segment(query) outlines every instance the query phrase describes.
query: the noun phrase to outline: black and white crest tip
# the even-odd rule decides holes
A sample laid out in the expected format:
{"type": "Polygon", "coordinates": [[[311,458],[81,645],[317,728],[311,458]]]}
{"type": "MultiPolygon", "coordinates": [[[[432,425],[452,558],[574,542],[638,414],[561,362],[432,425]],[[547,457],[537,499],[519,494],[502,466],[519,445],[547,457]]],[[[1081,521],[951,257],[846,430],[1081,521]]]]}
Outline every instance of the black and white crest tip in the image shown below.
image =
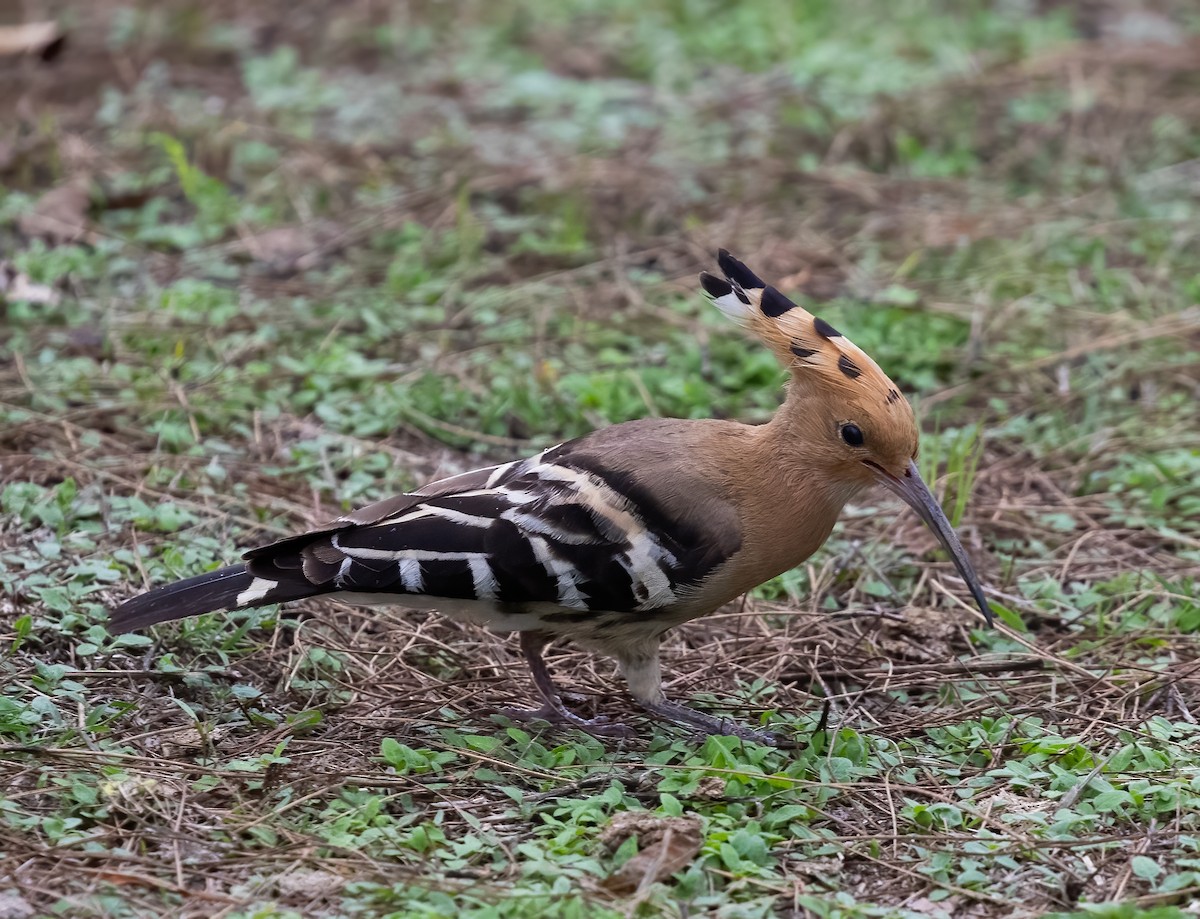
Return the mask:
{"type": "Polygon", "coordinates": [[[718,265],[728,279],[744,289],[755,290],[765,287],[765,282],[752,271],[742,262],[733,256],[725,249],[720,249],[718,255],[718,265]]]}
{"type": "Polygon", "coordinates": [[[728,279],[720,278],[707,272],[701,272],[699,276],[701,286],[708,295],[714,298],[718,298],[729,295],[733,292],[733,285],[728,279]]]}
{"type": "Polygon", "coordinates": [[[796,304],[774,287],[768,286],[763,291],[760,307],[764,315],[770,318],[777,318],[795,308],[796,304]]]}

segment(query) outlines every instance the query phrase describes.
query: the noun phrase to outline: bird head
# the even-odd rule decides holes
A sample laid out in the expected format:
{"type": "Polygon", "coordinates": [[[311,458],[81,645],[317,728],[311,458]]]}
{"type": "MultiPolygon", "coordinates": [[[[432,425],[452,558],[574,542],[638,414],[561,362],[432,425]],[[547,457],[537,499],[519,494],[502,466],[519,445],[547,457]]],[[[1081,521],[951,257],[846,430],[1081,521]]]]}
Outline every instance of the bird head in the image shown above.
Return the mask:
{"type": "Polygon", "coordinates": [[[718,261],[723,277],[702,273],[699,281],[721,311],[765,342],[791,374],[789,398],[803,402],[804,438],[811,446],[805,455],[820,465],[828,478],[843,485],[848,495],[870,484],[881,484],[912,507],[938,538],[954,562],[989,625],[993,618],[975,572],[941,506],[920,476],[916,463],[920,435],[911,405],[873,359],[823,319],[816,317],[764,282],[742,262],[721,249],[718,261]]]}

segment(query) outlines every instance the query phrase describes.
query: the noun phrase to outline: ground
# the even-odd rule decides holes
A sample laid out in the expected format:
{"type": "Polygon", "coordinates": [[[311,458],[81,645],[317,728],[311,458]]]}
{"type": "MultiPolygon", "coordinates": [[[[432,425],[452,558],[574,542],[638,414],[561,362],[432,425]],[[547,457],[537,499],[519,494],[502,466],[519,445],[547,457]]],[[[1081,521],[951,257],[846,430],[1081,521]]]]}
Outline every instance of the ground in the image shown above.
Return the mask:
{"type": "Polygon", "coordinates": [[[114,3],[5,6],[4,24],[54,19],[62,40],[0,38],[0,876],[0,916],[848,917],[1179,916],[1200,890],[1200,305],[1200,17],[1191,3],[871,0],[729,3],[712,0],[114,3]],[[636,724],[638,738],[624,743],[504,719],[501,709],[534,701],[514,642],[418,612],[361,610],[320,602],[160,626],[147,635],[109,636],[105,610],[138,590],[234,561],[243,549],[440,475],[520,455],[601,425],[648,415],[766,419],[781,396],[782,372],[699,295],[695,276],[725,246],[869,351],[914,400],[925,433],[920,458],[986,581],[1001,623],[986,630],[949,563],[912,513],[878,493],[864,497],[810,563],[671,637],[664,652],[669,692],[708,710],[775,727],[790,746],[697,738],[639,715],[607,661],[561,646],[550,665],[581,708],[636,724]]]}

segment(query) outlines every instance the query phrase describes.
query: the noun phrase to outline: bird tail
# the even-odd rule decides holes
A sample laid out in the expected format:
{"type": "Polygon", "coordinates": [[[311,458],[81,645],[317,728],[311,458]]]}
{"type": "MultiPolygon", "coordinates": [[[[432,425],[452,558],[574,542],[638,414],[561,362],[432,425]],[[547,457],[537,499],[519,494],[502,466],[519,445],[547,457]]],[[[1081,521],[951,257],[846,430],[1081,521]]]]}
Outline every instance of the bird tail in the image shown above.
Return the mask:
{"type": "Polygon", "coordinates": [[[225,612],[303,598],[327,591],[301,577],[277,580],[255,576],[245,564],[239,564],[156,588],[125,601],[110,613],[108,628],[114,634],[137,630],[159,623],[215,611],[225,612]]]}

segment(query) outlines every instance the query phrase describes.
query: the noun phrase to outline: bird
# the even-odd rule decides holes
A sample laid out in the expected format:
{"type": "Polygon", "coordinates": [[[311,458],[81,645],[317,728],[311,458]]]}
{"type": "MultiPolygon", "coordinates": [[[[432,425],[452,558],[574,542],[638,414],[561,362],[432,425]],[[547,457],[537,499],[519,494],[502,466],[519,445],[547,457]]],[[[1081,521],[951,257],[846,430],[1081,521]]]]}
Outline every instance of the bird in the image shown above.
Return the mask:
{"type": "Polygon", "coordinates": [[[623,738],[634,732],[624,722],[580,716],[565,704],[542,657],[547,642],[561,640],[615,659],[633,699],[651,715],[702,734],[732,735],[773,744],[777,736],[668,700],[661,681],[660,644],[670,629],[712,612],[809,558],[826,541],[847,501],[878,484],[910,505],[944,546],[988,625],[993,617],[977,575],[944,511],[917,471],[919,431],[911,405],[875,361],[827,322],[802,308],[722,248],[716,260],[721,274],[700,273],[700,285],[718,309],[772,351],[789,375],[785,398],[770,420],[758,425],[718,419],[645,418],[608,426],[518,460],[464,472],[352,511],[329,523],[245,552],[242,562],[149,590],[120,604],[110,614],[109,629],[117,634],[203,613],[233,611],[323,596],[355,605],[392,605],[431,610],[502,633],[516,632],[542,706],[519,714],[623,738]]]}

